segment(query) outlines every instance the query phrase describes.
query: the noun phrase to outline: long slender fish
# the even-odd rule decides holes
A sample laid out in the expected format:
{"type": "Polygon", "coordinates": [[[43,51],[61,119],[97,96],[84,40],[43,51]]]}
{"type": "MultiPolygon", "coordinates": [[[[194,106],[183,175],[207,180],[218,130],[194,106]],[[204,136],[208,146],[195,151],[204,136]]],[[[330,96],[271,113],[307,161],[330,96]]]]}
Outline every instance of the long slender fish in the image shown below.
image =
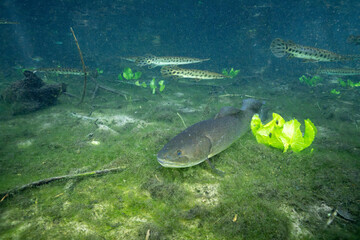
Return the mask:
{"type": "MultiPolygon", "coordinates": [[[[82,69],[66,68],[38,68],[40,69],[36,69],[35,72],[40,72],[56,74],[63,75],[79,75],[83,76],[84,74],[83,70],[82,69]]],[[[87,74],[91,75],[92,76],[97,76],[97,71],[88,71],[87,69],[87,74]]]]}
{"type": "Polygon", "coordinates": [[[351,35],[347,38],[347,42],[350,44],[360,45],[360,35],[356,36],[355,35],[351,35]]]}
{"type": "Polygon", "coordinates": [[[296,57],[294,58],[300,58],[306,61],[311,62],[325,62],[346,61],[360,60],[360,55],[343,55],[339,54],[326,50],[312,47],[304,46],[297,44],[291,41],[285,41],[279,38],[275,38],[270,45],[270,49],[275,56],[279,58],[284,57],[287,53],[290,58],[296,57]]]}
{"type": "Polygon", "coordinates": [[[141,57],[133,56],[131,57],[120,57],[121,59],[126,60],[132,62],[137,62],[135,61],[141,57]]]}
{"type": "Polygon", "coordinates": [[[15,22],[4,20],[0,20],[0,24],[19,24],[19,22],[15,22]]]}
{"type": "Polygon", "coordinates": [[[158,152],[157,159],[160,164],[165,167],[180,168],[190,167],[196,165],[221,152],[229,147],[234,142],[247,132],[250,128],[250,121],[253,115],[258,112],[263,104],[263,102],[251,99],[244,100],[242,108],[238,109],[233,107],[223,107],[213,120],[211,119],[199,122],[191,126],[180,133],[172,139],[158,152]]]}
{"type": "Polygon", "coordinates": [[[317,74],[327,75],[340,76],[351,76],[360,75],[360,69],[346,68],[330,68],[326,69],[319,69],[317,72],[317,74]]]}
{"type": "Polygon", "coordinates": [[[194,80],[216,79],[220,79],[229,78],[229,76],[227,76],[217,73],[204,70],[192,69],[188,69],[180,68],[176,66],[165,66],[161,68],[161,73],[163,77],[185,78],[196,79],[194,80]]]}
{"type": "Polygon", "coordinates": [[[210,60],[211,59],[203,59],[186,57],[172,56],[162,56],[146,55],[146,56],[134,58],[135,57],[122,58],[124,59],[136,63],[136,65],[141,67],[146,66],[151,69],[152,68],[160,66],[175,65],[181,65],[197,63],[210,60]]]}

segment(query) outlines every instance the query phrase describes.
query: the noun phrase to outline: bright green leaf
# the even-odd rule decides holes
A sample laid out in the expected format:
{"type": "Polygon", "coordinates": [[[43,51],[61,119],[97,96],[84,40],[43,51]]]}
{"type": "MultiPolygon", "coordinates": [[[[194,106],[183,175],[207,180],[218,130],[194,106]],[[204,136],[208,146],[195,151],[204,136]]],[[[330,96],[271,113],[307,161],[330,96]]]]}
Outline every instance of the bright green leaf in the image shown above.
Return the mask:
{"type": "Polygon", "coordinates": [[[291,145],[292,150],[296,152],[297,152],[301,151],[304,147],[304,140],[302,134],[300,130],[300,126],[301,124],[295,119],[292,120],[287,122],[283,125],[282,135],[280,137],[283,143],[284,147],[284,152],[286,152],[291,145]]]}
{"type": "Polygon", "coordinates": [[[159,86],[160,86],[159,91],[162,92],[165,88],[164,80],[162,80],[158,82],[159,86]]]}
{"type": "Polygon", "coordinates": [[[125,68],[123,72],[123,77],[128,80],[129,80],[133,79],[134,75],[131,69],[129,68],[125,68]]]}
{"type": "Polygon", "coordinates": [[[156,89],[156,83],[155,78],[153,78],[150,83],[150,88],[154,89],[155,87],[156,89]]]}
{"type": "Polygon", "coordinates": [[[138,79],[141,77],[142,73],[143,72],[138,72],[140,71],[136,72],[135,73],[133,79],[137,80],[138,79]]]}
{"type": "Polygon", "coordinates": [[[314,139],[317,133],[317,129],[313,123],[312,123],[310,119],[307,119],[303,122],[305,122],[305,126],[304,143],[304,148],[306,148],[310,146],[314,139]]]}

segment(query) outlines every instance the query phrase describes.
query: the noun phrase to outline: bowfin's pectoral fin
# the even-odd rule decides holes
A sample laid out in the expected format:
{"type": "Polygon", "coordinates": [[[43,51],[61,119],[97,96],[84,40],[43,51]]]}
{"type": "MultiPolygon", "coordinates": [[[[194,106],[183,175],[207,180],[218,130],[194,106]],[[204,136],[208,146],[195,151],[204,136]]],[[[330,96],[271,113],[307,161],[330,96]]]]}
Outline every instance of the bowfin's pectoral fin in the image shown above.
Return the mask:
{"type": "Polygon", "coordinates": [[[212,161],[209,160],[209,158],[207,158],[206,161],[214,173],[220,176],[220,177],[224,177],[225,176],[225,172],[222,171],[215,168],[214,164],[210,162],[212,161]]]}

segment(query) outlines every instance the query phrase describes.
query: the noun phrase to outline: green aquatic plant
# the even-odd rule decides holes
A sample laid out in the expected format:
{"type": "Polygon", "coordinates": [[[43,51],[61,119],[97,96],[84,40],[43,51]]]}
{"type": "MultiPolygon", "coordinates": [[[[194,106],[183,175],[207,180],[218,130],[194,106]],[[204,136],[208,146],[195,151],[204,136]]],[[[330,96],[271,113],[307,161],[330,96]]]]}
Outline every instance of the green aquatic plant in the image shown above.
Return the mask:
{"type": "Polygon", "coordinates": [[[124,69],[123,73],[118,74],[118,78],[119,80],[123,80],[123,78],[127,80],[137,80],[141,77],[142,73],[143,72],[138,71],[138,72],[133,73],[132,69],[127,67],[127,68],[124,69]]]}
{"type": "Polygon", "coordinates": [[[135,84],[136,86],[140,86],[144,88],[148,87],[147,86],[146,82],[142,82],[141,85],[139,81],[136,81],[135,84]]]}
{"type": "Polygon", "coordinates": [[[356,83],[355,83],[349,79],[346,82],[340,78],[337,79],[340,86],[345,87],[349,87],[351,88],[358,87],[360,86],[360,82],[356,83]]]}
{"type": "Polygon", "coordinates": [[[226,76],[229,76],[231,78],[235,77],[240,71],[241,70],[234,70],[234,68],[231,68],[228,72],[228,70],[224,68],[222,71],[222,74],[226,76]]]}
{"type": "Polygon", "coordinates": [[[152,94],[155,94],[156,88],[157,88],[155,78],[153,78],[150,83],[149,85],[152,90],[152,94]]]}
{"type": "Polygon", "coordinates": [[[315,86],[319,83],[323,81],[323,80],[320,76],[316,75],[312,77],[308,77],[304,75],[302,75],[299,79],[300,82],[303,83],[304,83],[311,87],[315,86]]]}
{"type": "Polygon", "coordinates": [[[332,89],[331,92],[332,94],[339,95],[340,93],[340,91],[335,90],[337,89],[332,89]]]}
{"type": "Polygon", "coordinates": [[[96,68],[96,72],[99,74],[103,74],[104,71],[102,69],[98,68],[96,68]]]}
{"type": "MultiPolygon", "coordinates": [[[[159,85],[159,91],[161,92],[165,89],[165,85],[164,80],[162,80],[157,83],[155,78],[154,78],[150,81],[149,86],[151,88],[152,92],[152,94],[155,94],[157,87],[158,89],[157,84],[159,85]]],[[[141,83],[138,81],[136,81],[135,84],[137,86],[145,88],[148,86],[145,81],[141,83]]]]}
{"type": "Polygon", "coordinates": [[[313,123],[309,119],[305,120],[305,133],[303,137],[300,127],[301,124],[295,119],[286,122],[279,114],[273,113],[273,119],[267,124],[263,125],[259,116],[260,115],[255,114],[252,119],[251,124],[251,129],[256,138],[258,143],[260,143],[280,149],[284,152],[291,148],[295,152],[299,152],[306,148],[310,146],[316,136],[317,130],[313,123]]]}
{"type": "Polygon", "coordinates": [[[164,80],[159,81],[158,83],[160,87],[159,86],[159,91],[162,92],[165,88],[164,80]]]}

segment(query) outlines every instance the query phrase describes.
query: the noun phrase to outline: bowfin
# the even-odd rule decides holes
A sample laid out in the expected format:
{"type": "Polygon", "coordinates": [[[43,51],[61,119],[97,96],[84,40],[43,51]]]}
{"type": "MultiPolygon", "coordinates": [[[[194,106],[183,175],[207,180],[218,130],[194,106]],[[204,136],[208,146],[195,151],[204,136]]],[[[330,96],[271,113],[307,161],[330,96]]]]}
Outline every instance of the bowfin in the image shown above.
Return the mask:
{"type": "Polygon", "coordinates": [[[222,107],[219,112],[220,113],[217,113],[214,119],[215,119],[231,115],[237,114],[241,112],[243,112],[239,109],[234,107],[228,106],[224,107],[222,107]]]}

